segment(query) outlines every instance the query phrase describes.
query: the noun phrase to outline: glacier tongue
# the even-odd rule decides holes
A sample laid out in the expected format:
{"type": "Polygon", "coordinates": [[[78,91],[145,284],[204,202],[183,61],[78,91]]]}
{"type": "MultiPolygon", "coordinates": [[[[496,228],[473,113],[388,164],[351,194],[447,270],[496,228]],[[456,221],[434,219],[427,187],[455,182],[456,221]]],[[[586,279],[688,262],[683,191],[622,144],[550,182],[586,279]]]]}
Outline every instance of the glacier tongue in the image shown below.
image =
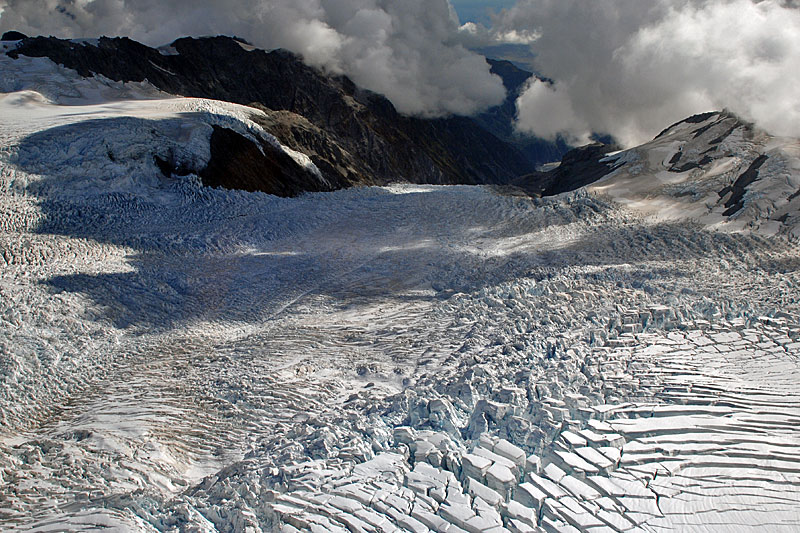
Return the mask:
{"type": "Polygon", "coordinates": [[[397,185],[300,196],[294,199],[202,188],[192,176],[159,179],[147,150],[172,149],[176,159],[202,159],[208,128],[220,121],[248,135],[258,134],[242,107],[194,99],[146,99],[67,105],[33,86],[15,89],[0,99],[0,418],[0,520],[4,530],[237,531],[502,531],[751,530],[797,530],[800,459],[798,247],[780,237],[712,232],[691,222],[651,220],[584,191],[542,200],[498,194],[490,188],[397,185]],[[100,117],[124,120],[100,135],[80,136],[81,128],[100,117]],[[135,119],[159,119],[154,131],[135,119]]]}

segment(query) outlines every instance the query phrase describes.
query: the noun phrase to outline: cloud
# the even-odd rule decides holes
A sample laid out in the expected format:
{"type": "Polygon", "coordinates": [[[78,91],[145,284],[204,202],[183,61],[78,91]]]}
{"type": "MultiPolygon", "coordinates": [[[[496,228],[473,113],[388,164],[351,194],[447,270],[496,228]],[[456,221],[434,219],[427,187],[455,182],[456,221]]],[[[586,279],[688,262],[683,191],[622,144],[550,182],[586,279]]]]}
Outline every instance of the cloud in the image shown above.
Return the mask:
{"type": "Polygon", "coordinates": [[[240,36],[263,48],[283,47],[303,55],[309,64],[348,75],[359,85],[386,95],[401,112],[429,116],[452,114],[471,114],[501,102],[505,93],[500,79],[492,75],[482,57],[466,49],[459,41],[458,18],[447,0],[228,0],[176,0],[168,2],[161,0],[0,0],[0,30],[16,29],[29,34],[51,34],[66,38],[125,35],[151,45],[165,44],[180,36],[226,34],[240,36]]]}
{"type": "Polygon", "coordinates": [[[478,48],[506,44],[528,45],[533,43],[540,37],[539,33],[535,31],[515,29],[492,29],[488,28],[482,24],[474,22],[467,22],[458,28],[458,42],[469,48],[478,48]]]}
{"type": "Polygon", "coordinates": [[[697,112],[726,108],[778,135],[800,136],[800,100],[796,89],[800,84],[800,13],[795,2],[771,0],[660,0],[648,2],[632,0],[521,0],[513,7],[494,16],[492,31],[534,31],[540,36],[531,46],[536,55],[534,62],[540,73],[558,81],[553,87],[534,82],[518,101],[518,129],[548,138],[559,132],[573,139],[585,139],[589,132],[610,133],[627,146],[647,141],[667,125],[697,112]]]}
{"type": "Polygon", "coordinates": [[[560,136],[572,145],[582,145],[590,142],[591,129],[588,123],[580,117],[572,106],[568,92],[557,83],[552,85],[532,77],[528,86],[517,100],[518,120],[519,125],[530,124],[536,125],[536,135],[544,139],[553,140],[560,136]]]}

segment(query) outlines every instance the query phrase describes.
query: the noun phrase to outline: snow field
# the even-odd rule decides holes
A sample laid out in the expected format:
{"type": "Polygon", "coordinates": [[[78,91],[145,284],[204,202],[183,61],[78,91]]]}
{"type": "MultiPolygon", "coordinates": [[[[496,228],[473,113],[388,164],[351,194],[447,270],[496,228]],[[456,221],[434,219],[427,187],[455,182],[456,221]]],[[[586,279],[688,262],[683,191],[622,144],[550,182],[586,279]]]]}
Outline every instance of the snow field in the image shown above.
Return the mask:
{"type": "Polygon", "coordinates": [[[196,100],[93,101],[90,105],[66,105],[41,87],[56,74],[48,65],[40,83],[12,89],[38,92],[3,97],[0,160],[0,518],[4,530],[73,531],[411,531],[482,532],[676,530],[797,530],[799,405],[797,391],[800,348],[798,249],[783,237],[720,233],[686,221],[654,221],[584,191],[541,201],[503,195],[488,188],[396,185],[282,199],[256,193],[203,189],[194,178],[159,177],[151,154],[201,162],[209,124],[219,120],[251,133],[241,107],[196,100]]]}
{"type": "MultiPolygon", "coordinates": [[[[103,520],[121,513],[125,528],[141,528],[136,521],[179,528],[209,520],[224,531],[236,523],[266,529],[318,519],[328,529],[349,519],[342,509],[327,507],[291,522],[278,494],[297,498],[328,495],[341,480],[375,492],[353,468],[389,453],[407,457],[390,487],[393,493],[408,483],[405,472],[423,461],[444,468],[459,480],[449,492],[471,498],[467,508],[477,517],[476,505],[492,499],[490,524],[526,531],[523,519],[509,518],[515,499],[535,512],[536,525],[565,530],[586,512],[600,516],[573,477],[618,473],[589,450],[595,450],[615,466],[619,460],[604,441],[578,446],[578,457],[558,454],[564,426],[584,432],[584,423],[611,418],[605,405],[671,403],[677,396],[663,381],[674,371],[656,360],[664,351],[645,333],[720,327],[734,316],[757,331],[766,327],[758,316],[792,311],[796,254],[776,241],[755,237],[720,235],[681,225],[650,227],[588,197],[535,203],[469,187],[438,187],[406,194],[370,189],[285,200],[220,192],[167,203],[162,223],[145,225],[153,210],[139,210],[112,227],[115,237],[95,236],[100,248],[119,249],[113,242],[150,243],[146,262],[140,252],[86,255],[80,277],[60,282],[57,295],[89,315],[82,321],[115,335],[118,343],[104,347],[100,341],[80,377],[84,396],[65,383],[57,385],[76,407],[58,414],[51,428],[33,424],[37,439],[16,438],[7,451],[17,496],[6,503],[21,527],[50,520],[77,528],[75,513],[62,511],[77,494],[103,520]],[[468,450],[485,434],[500,436],[539,458],[539,477],[547,481],[550,463],[572,474],[556,484],[565,495],[540,501],[526,500],[531,476],[510,478],[501,467],[470,482],[462,467],[468,450]],[[395,439],[397,425],[440,434],[407,449],[395,439]],[[738,246],[748,251],[723,261],[694,251],[701,246],[722,257],[738,246]],[[86,280],[110,274],[99,291],[87,291],[86,280]],[[613,227],[627,238],[598,243],[613,227]],[[38,464],[80,464],[52,473],[38,464]],[[251,200],[245,207],[219,199],[227,195],[251,200]],[[771,283],[752,279],[753,268],[763,269],[771,283]],[[216,220],[230,220],[223,228],[204,219],[214,210],[216,220]],[[631,249],[642,250],[640,263],[629,263],[631,249]],[[108,512],[97,506],[110,497],[115,501],[108,512]],[[122,464],[111,471],[93,465],[122,464]],[[122,284],[117,298],[105,294],[122,284]],[[105,375],[93,379],[91,364],[105,375]]],[[[352,510],[398,527],[457,519],[441,503],[403,516],[371,507],[352,510]]],[[[638,515],[620,503],[603,510],[606,523],[646,523],[662,516],[638,515]]],[[[776,355],[776,362],[796,369],[797,349],[776,355]]],[[[773,337],[796,340],[789,316],[773,337]]],[[[17,286],[18,293],[52,295],[38,283],[17,286]]],[[[52,330],[64,309],[54,308],[40,319],[52,330]]],[[[60,262],[53,260],[33,266],[46,278],[60,262]]],[[[728,337],[707,338],[718,351],[728,337]]],[[[6,413],[20,412],[24,402],[14,401],[6,413]]],[[[35,330],[36,322],[26,317],[20,323],[35,330]]],[[[60,336],[73,343],[73,329],[60,336]]],[[[689,404],[707,400],[690,395],[689,404]]],[[[65,340],[53,340],[56,352],[65,340]]],[[[20,374],[35,381],[34,371],[20,374]]],[[[755,384],[772,381],[759,375],[755,384]]]]}

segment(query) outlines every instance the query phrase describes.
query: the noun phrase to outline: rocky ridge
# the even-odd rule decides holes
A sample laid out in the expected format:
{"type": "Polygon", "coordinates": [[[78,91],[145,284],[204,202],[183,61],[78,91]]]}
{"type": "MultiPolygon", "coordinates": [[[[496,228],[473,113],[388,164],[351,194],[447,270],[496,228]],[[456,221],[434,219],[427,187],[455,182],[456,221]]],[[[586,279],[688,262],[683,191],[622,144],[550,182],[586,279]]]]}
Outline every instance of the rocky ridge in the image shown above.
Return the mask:
{"type": "Polygon", "coordinates": [[[520,178],[516,184],[533,196],[548,196],[585,187],[591,192],[605,196],[660,220],[692,220],[708,226],[735,231],[748,230],[771,234],[784,233],[800,237],[800,140],[774,137],[727,111],[696,115],[672,125],[647,144],[625,150],[598,143],[575,149],[565,155],[560,165],[548,172],[537,172],[520,178]]]}
{"type": "MultiPolygon", "coordinates": [[[[346,77],[328,75],[303,63],[301,58],[285,50],[262,51],[230,37],[183,38],[162,49],[151,48],[126,38],[102,38],[89,42],[77,42],[49,37],[35,37],[21,40],[8,56],[46,57],[87,77],[98,75],[117,81],[146,81],[168,94],[220,100],[251,106],[268,112],[266,119],[258,113],[255,120],[288,147],[308,156],[322,173],[329,191],[355,185],[382,184],[401,181],[440,184],[506,184],[532,169],[531,163],[517,148],[491,134],[469,117],[426,119],[402,116],[386,98],[358,87],[346,77]]],[[[307,189],[303,185],[275,187],[266,182],[260,190],[276,194],[296,194],[307,189]]],[[[215,179],[209,184],[237,186],[215,179]]],[[[237,150],[252,151],[252,147],[237,150]]]]}

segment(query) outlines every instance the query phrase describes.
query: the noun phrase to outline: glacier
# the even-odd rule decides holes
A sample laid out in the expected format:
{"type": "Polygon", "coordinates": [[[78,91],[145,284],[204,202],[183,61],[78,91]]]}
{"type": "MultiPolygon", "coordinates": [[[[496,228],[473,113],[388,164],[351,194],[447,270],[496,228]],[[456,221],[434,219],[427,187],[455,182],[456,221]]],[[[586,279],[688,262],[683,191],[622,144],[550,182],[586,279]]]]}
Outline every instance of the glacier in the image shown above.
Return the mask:
{"type": "Polygon", "coordinates": [[[195,174],[165,176],[153,161],[156,154],[197,169],[207,159],[211,127],[221,124],[246,136],[266,136],[243,105],[166,95],[147,85],[81,77],[44,59],[1,57],[0,125],[0,524],[5,531],[432,531],[456,533],[557,531],[796,531],[800,526],[800,251],[790,222],[784,230],[758,216],[795,205],[783,194],[798,185],[796,140],[727,138],[732,155],[711,172],[713,186],[752,160],[753,142],[777,156],[733,223],[721,216],[715,189],[688,170],[669,174],[664,170],[677,151],[701,153],[692,131],[721,119],[677,127],[653,144],[606,157],[629,163],[589,188],[541,199],[487,186],[388,185],[285,198],[203,187],[195,174]]]}

